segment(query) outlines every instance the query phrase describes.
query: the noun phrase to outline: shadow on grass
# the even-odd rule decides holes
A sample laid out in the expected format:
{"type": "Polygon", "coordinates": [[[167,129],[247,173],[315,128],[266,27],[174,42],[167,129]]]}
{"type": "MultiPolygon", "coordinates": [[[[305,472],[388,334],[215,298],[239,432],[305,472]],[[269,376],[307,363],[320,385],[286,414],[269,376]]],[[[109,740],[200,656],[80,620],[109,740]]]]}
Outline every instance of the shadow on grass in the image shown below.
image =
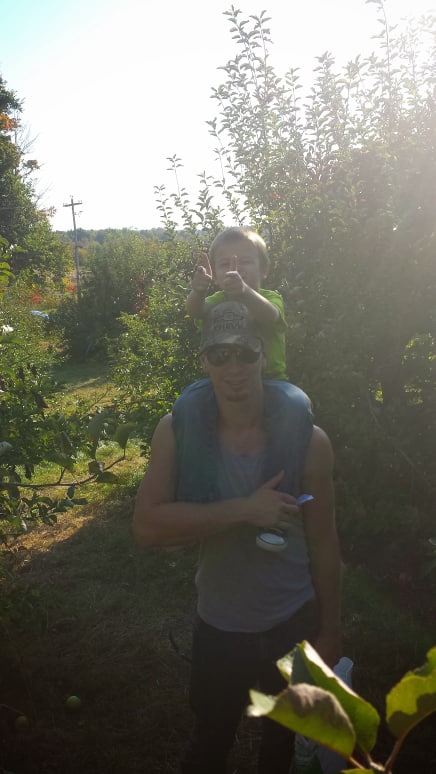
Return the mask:
{"type": "Polygon", "coordinates": [[[2,617],[1,658],[3,673],[0,691],[1,701],[28,715],[30,727],[26,733],[17,733],[12,726],[15,718],[9,711],[3,712],[0,765],[15,774],[70,773],[92,774],[118,772],[173,772],[190,728],[186,695],[189,667],[172,649],[168,636],[170,628],[182,648],[188,648],[194,599],[193,572],[197,551],[187,550],[175,553],[136,550],[130,535],[131,497],[98,513],[89,513],[74,532],[57,524],[57,539],[46,551],[41,544],[20,553],[18,566],[5,584],[6,608],[2,617]],[[77,713],[66,710],[65,699],[72,694],[80,696],[83,705],[77,713]]]}
{"type": "Polygon", "coordinates": [[[61,363],[53,368],[53,378],[62,385],[64,390],[68,392],[74,392],[96,387],[100,387],[108,383],[110,368],[107,362],[95,360],[84,361],[79,363],[73,362],[69,362],[61,363]]]}
{"type": "MultiPolygon", "coordinates": [[[[22,540],[3,585],[0,654],[2,669],[0,701],[27,715],[31,724],[25,733],[14,729],[15,714],[9,708],[0,712],[0,767],[15,774],[174,774],[192,724],[187,695],[189,665],[176,654],[169,641],[170,630],[181,651],[189,653],[192,615],[195,603],[194,577],[197,548],[176,551],[140,550],[134,546],[130,530],[133,496],[124,499],[85,509],[82,515],[63,516],[55,527],[42,527],[22,540]],[[66,697],[73,694],[79,696],[83,706],[75,712],[65,708],[66,697]]],[[[411,612],[393,607],[363,569],[348,571],[345,584],[345,651],[355,662],[355,689],[382,711],[383,694],[409,669],[420,665],[431,642],[430,634],[416,623],[411,612]]],[[[410,754],[395,772],[434,772],[435,747],[424,724],[424,731],[410,740],[410,754]]],[[[253,773],[257,738],[257,726],[243,720],[231,771],[253,773]]],[[[385,733],[380,741],[380,760],[392,742],[385,733]]]]}

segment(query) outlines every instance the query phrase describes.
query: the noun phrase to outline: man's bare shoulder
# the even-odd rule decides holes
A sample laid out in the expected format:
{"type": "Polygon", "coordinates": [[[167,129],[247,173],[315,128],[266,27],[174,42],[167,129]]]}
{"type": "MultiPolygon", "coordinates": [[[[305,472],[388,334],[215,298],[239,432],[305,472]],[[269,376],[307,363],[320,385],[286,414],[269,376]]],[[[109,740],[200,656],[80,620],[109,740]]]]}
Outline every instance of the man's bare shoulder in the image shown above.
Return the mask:
{"type": "Polygon", "coordinates": [[[150,453],[147,468],[138,491],[138,503],[167,501],[168,494],[173,491],[173,484],[176,465],[176,454],[174,434],[172,428],[172,415],[168,414],[160,420],[155,430],[151,443],[150,453]]]}
{"type": "Polygon", "coordinates": [[[311,443],[324,448],[332,450],[332,446],[329,438],[327,434],[323,429],[318,426],[314,425],[313,428],[311,443]]]}
{"type": "Polygon", "coordinates": [[[334,460],[334,455],[332,445],[326,432],[319,427],[314,425],[311,439],[306,460],[306,472],[314,472],[317,468],[326,472],[332,471],[334,460]]]}
{"type": "Polygon", "coordinates": [[[174,443],[174,435],[172,422],[173,418],[171,413],[170,413],[161,418],[154,432],[151,447],[152,451],[163,444],[174,443]]]}
{"type": "Polygon", "coordinates": [[[172,413],[167,413],[159,422],[158,427],[161,426],[168,427],[172,428],[172,420],[173,418],[172,413]]]}

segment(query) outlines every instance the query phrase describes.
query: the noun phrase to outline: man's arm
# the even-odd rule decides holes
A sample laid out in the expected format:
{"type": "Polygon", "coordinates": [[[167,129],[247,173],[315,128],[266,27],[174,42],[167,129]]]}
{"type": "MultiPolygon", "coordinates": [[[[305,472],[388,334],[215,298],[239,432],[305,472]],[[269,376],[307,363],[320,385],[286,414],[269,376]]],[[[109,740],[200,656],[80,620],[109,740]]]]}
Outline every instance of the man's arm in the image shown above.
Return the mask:
{"type": "Polygon", "coordinates": [[[333,451],[327,435],[318,427],[314,427],[302,479],[302,491],[312,494],[314,498],[303,507],[305,529],[310,559],[312,579],[320,610],[320,632],[315,646],[321,656],[332,668],[341,656],[341,625],[340,620],[341,598],[341,564],[339,544],[335,523],[334,509],[333,468],[333,451]]]}
{"type": "Polygon", "coordinates": [[[248,497],[230,499],[221,502],[207,503],[175,502],[177,469],[176,452],[171,415],[167,415],[158,425],[152,441],[150,461],[147,471],[139,487],[133,517],[133,529],[135,540],[142,546],[168,546],[181,545],[200,541],[205,538],[239,524],[250,523],[259,526],[287,528],[292,517],[299,513],[295,498],[288,494],[275,489],[279,484],[283,475],[283,470],[248,497]]]}

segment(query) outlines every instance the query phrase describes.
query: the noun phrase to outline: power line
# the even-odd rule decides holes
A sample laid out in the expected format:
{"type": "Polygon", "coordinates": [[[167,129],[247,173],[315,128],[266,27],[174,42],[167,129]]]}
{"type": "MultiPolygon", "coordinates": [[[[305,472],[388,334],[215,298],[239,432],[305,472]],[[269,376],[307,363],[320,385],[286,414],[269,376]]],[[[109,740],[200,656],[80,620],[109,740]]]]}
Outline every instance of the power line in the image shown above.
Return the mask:
{"type": "Polygon", "coordinates": [[[74,232],[74,252],[75,258],[76,276],[77,294],[79,300],[81,295],[80,284],[80,270],[79,263],[78,246],[77,233],[75,213],[75,206],[81,205],[82,201],[75,202],[72,195],[70,198],[70,203],[62,205],[65,207],[71,207],[72,211],[73,222],[74,232]]]}

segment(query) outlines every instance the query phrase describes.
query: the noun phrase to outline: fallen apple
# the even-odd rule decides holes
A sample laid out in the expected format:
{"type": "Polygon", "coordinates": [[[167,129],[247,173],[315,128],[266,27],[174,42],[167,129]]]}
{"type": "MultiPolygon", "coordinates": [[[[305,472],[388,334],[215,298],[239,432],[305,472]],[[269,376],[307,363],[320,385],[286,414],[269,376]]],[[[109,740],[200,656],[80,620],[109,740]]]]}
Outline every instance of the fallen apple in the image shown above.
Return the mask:
{"type": "Polygon", "coordinates": [[[80,709],[82,703],[80,698],[76,695],[72,695],[67,698],[66,703],[66,707],[71,710],[76,710],[80,709]]]}

